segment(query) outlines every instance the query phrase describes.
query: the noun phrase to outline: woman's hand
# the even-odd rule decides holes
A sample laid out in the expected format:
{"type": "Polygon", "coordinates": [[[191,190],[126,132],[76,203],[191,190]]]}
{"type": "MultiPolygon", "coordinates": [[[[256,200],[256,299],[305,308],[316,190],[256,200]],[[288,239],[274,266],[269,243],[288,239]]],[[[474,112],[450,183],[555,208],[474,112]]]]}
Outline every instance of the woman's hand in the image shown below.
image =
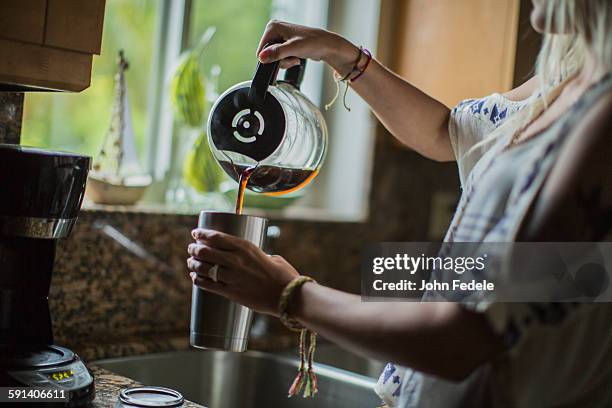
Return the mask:
{"type": "Polygon", "coordinates": [[[277,308],[280,295],[285,286],[300,274],[282,257],[268,255],[259,248],[250,242],[240,238],[216,231],[198,228],[192,231],[192,235],[196,242],[189,245],[188,252],[191,257],[186,261],[194,284],[201,288],[223,296],[260,312],[277,316],[277,308]],[[208,277],[208,272],[213,265],[218,265],[217,283],[208,277]]]}
{"type": "Polygon", "coordinates": [[[267,63],[281,60],[281,67],[286,68],[299,64],[299,58],[306,58],[326,62],[340,74],[344,75],[352,70],[356,60],[360,55],[359,49],[338,34],[324,30],[280,21],[272,20],[268,24],[262,37],[257,52],[260,62],[267,63]]]}
{"type": "MultiPolygon", "coordinates": [[[[422,92],[400,77],[385,68],[374,59],[367,64],[367,70],[358,81],[350,83],[351,88],[357,92],[370,106],[382,123],[395,137],[421,154],[434,160],[447,161],[455,159],[448,132],[448,122],[450,111],[446,106],[422,92]]],[[[257,51],[260,62],[267,63],[280,60],[282,68],[287,68],[299,63],[300,57],[323,61],[331,66],[341,77],[345,77],[357,65],[364,69],[367,58],[356,46],[338,34],[324,30],[273,20],[266,27],[257,51]]]]}

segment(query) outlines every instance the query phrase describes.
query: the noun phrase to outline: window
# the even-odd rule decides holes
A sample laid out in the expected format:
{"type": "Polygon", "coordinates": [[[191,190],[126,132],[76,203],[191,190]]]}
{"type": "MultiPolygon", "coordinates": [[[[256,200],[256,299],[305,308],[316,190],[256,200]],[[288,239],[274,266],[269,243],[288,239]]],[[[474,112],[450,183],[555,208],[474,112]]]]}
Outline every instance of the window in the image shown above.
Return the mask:
{"type": "MultiPolygon", "coordinates": [[[[222,92],[233,84],[251,79],[256,63],[255,51],[266,22],[272,17],[312,26],[328,27],[375,51],[380,0],[170,0],[107,0],[102,49],[102,54],[95,57],[91,87],[80,94],[56,93],[29,93],[26,97],[22,138],[22,144],[73,151],[95,156],[109,126],[114,92],[113,86],[118,50],[123,49],[130,64],[127,80],[137,148],[140,159],[157,181],[147,194],[147,201],[164,201],[170,178],[176,173],[176,136],[180,131],[173,122],[168,92],[168,81],[182,50],[195,44],[209,26],[216,26],[216,33],[205,52],[204,73],[209,75],[215,65],[219,67],[218,92],[222,92]]],[[[367,212],[371,156],[374,128],[367,106],[355,95],[348,93],[352,111],[348,113],[337,104],[330,112],[324,112],[330,132],[330,149],[323,169],[304,197],[283,213],[293,217],[311,216],[338,219],[361,220],[367,212]]],[[[308,63],[302,90],[316,105],[323,106],[336,91],[330,71],[321,63],[308,63]]]]}
{"type": "Polygon", "coordinates": [[[246,80],[252,77],[256,63],[255,52],[263,29],[270,18],[272,4],[272,0],[192,0],[191,13],[189,24],[189,45],[195,45],[206,29],[211,26],[216,27],[216,33],[205,52],[204,63],[204,72],[209,72],[214,64],[221,68],[219,79],[219,90],[224,90],[235,84],[246,80]]]}

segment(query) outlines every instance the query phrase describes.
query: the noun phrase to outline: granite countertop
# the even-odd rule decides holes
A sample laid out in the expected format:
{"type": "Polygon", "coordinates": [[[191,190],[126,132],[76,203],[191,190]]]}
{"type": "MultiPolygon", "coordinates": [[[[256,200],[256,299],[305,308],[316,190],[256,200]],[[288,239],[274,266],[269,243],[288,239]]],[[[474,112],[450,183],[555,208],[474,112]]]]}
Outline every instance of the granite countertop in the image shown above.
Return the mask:
{"type": "MultiPolygon", "coordinates": [[[[120,392],[123,388],[142,385],[133,380],[111,372],[107,370],[98,367],[93,364],[89,366],[95,377],[96,396],[91,408],[114,408],[120,392]]],[[[204,406],[186,400],[183,408],[206,408],[204,406]]]]}

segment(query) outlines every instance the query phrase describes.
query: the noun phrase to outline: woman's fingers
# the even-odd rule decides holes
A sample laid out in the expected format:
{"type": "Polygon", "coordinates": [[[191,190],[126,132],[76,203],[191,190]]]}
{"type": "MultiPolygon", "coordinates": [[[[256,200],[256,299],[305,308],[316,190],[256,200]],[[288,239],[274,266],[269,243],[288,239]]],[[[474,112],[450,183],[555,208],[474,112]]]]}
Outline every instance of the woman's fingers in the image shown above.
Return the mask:
{"type": "Polygon", "coordinates": [[[283,44],[271,44],[266,46],[258,55],[259,60],[263,63],[269,63],[280,60],[283,58],[282,54],[286,54],[286,56],[292,56],[288,52],[287,47],[284,42],[283,44]]]}
{"type": "Polygon", "coordinates": [[[208,229],[197,228],[192,231],[192,237],[197,241],[222,250],[231,251],[241,249],[246,246],[245,240],[225,233],[208,229]]]}
{"type": "Polygon", "coordinates": [[[296,30],[296,26],[302,29],[307,29],[307,28],[273,20],[268,23],[257,50],[257,56],[262,63],[270,63],[276,61],[281,61],[282,68],[287,68],[295,64],[293,60],[282,61],[291,57],[297,57],[306,58],[307,44],[302,40],[302,36],[299,29],[296,30]]]}
{"type": "Polygon", "coordinates": [[[286,25],[276,20],[271,20],[266,26],[266,28],[263,34],[257,49],[256,56],[258,56],[263,49],[267,44],[275,43],[284,41],[286,39],[287,31],[288,31],[286,25]]]}
{"type": "Polygon", "coordinates": [[[220,250],[204,244],[197,243],[193,243],[188,246],[188,254],[199,261],[202,261],[214,265],[235,266],[236,255],[231,252],[220,250]]]}
{"type": "Polygon", "coordinates": [[[324,30],[290,23],[275,21],[271,21],[266,27],[257,50],[257,57],[263,63],[268,63],[280,61],[282,68],[288,68],[297,64],[296,58],[307,58],[319,61],[331,52],[332,54],[336,53],[339,36],[324,30]]]}
{"type": "Polygon", "coordinates": [[[300,58],[294,57],[290,57],[282,60],[281,59],[280,66],[281,68],[286,69],[296,66],[300,64],[300,58]]]}
{"type": "Polygon", "coordinates": [[[223,284],[219,282],[215,282],[207,278],[202,277],[192,272],[190,275],[193,283],[200,288],[214,293],[220,295],[225,296],[227,295],[228,287],[223,284]]]}
{"type": "Polygon", "coordinates": [[[189,270],[199,275],[206,276],[208,275],[208,272],[213,265],[210,264],[206,262],[200,261],[200,260],[193,257],[191,257],[187,259],[187,264],[188,270],[189,270]]]}
{"type": "Polygon", "coordinates": [[[193,273],[198,277],[226,284],[233,284],[237,282],[233,279],[236,275],[233,269],[226,267],[222,267],[218,265],[212,265],[201,261],[192,257],[187,260],[187,266],[193,281],[193,273]],[[216,267],[217,268],[213,278],[211,274],[211,268],[216,267]]]}
{"type": "Polygon", "coordinates": [[[306,42],[301,40],[301,38],[294,38],[280,44],[272,44],[264,48],[258,55],[259,60],[263,63],[268,63],[281,60],[292,57],[302,57],[300,58],[312,57],[311,55],[307,55],[307,46],[306,42]]]}

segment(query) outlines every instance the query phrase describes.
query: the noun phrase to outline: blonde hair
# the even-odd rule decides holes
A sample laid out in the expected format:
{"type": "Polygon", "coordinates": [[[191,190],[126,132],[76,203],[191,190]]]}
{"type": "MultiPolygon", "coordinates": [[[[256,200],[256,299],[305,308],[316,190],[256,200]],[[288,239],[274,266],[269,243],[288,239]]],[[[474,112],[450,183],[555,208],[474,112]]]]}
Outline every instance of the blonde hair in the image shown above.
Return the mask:
{"type": "Polygon", "coordinates": [[[535,73],[539,81],[539,87],[534,94],[528,108],[514,114],[482,141],[475,145],[464,154],[467,155],[496,141],[500,136],[519,131],[547,108],[548,104],[559,95],[568,79],[572,78],[584,65],[588,53],[591,53],[598,65],[604,69],[604,75],[612,73],[612,0],[547,0],[545,16],[546,31],[535,66],[535,73]]]}
{"type": "Polygon", "coordinates": [[[546,32],[536,64],[536,73],[540,79],[543,92],[576,73],[584,64],[587,52],[591,52],[597,63],[609,73],[612,68],[612,2],[608,0],[548,0],[545,15],[546,32]],[[554,29],[558,33],[551,33],[554,29]]]}

